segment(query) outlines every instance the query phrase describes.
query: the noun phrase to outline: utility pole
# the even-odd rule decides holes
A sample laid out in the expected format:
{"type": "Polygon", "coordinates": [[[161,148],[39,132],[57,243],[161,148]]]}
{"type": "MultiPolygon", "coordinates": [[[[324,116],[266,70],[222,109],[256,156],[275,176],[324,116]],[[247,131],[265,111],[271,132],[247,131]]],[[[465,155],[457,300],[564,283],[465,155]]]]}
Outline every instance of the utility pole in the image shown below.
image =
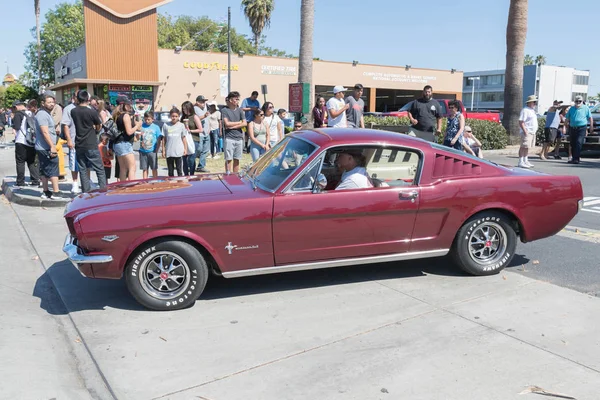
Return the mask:
{"type": "Polygon", "coordinates": [[[474,95],[474,91],[475,87],[474,82],[476,80],[480,80],[480,77],[470,77],[466,78],[470,81],[471,81],[472,89],[471,106],[471,111],[473,111],[474,95]]]}
{"type": "Polygon", "coordinates": [[[231,33],[230,35],[231,27],[231,7],[228,7],[228,29],[227,33],[228,41],[228,87],[227,89],[228,93],[231,92],[231,33]]]}

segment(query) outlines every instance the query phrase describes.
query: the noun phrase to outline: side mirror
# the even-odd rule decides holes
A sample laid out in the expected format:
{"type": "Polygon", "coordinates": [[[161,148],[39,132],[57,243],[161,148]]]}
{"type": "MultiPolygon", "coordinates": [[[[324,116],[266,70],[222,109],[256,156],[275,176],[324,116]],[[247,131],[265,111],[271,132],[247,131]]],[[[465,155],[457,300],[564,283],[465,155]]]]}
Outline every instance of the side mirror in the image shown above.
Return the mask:
{"type": "Polygon", "coordinates": [[[324,174],[320,173],[317,176],[317,180],[315,186],[313,190],[313,193],[318,193],[325,189],[327,186],[327,179],[324,174]]]}

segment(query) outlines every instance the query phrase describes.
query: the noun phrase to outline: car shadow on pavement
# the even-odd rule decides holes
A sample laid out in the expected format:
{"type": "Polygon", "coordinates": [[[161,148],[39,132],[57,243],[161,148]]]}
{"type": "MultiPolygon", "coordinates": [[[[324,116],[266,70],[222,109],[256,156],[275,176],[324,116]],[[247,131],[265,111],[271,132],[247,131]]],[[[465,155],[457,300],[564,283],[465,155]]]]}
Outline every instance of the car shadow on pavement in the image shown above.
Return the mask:
{"type": "MultiPolygon", "coordinates": [[[[343,267],[275,274],[233,279],[228,279],[216,276],[210,276],[206,288],[199,301],[210,300],[275,292],[281,292],[322,287],[330,287],[355,283],[419,277],[430,275],[453,277],[466,277],[470,276],[455,265],[449,256],[438,258],[343,267]]],[[[116,280],[105,280],[84,278],[67,260],[54,263],[36,282],[33,295],[41,300],[40,307],[53,315],[64,315],[74,312],[90,310],[104,310],[108,308],[133,311],[149,311],[136,302],[127,289],[124,279],[116,280]]],[[[521,255],[516,255],[508,268],[516,268],[527,264],[529,259],[521,255]]]]}
{"type": "Polygon", "coordinates": [[[108,307],[122,310],[141,311],[147,310],[138,304],[128,291],[124,280],[106,280],[85,278],[75,269],[69,261],[65,259],[50,266],[44,274],[37,279],[32,296],[40,298],[40,307],[53,315],[65,315],[72,312],[88,310],[104,310],[108,307]]]}
{"type": "Polygon", "coordinates": [[[233,279],[228,279],[220,277],[211,277],[203,294],[199,300],[213,300],[221,298],[305,289],[321,287],[342,285],[355,283],[414,277],[425,277],[429,275],[437,275],[453,277],[469,276],[454,264],[449,257],[436,258],[409,261],[362,265],[275,274],[233,279]]]}

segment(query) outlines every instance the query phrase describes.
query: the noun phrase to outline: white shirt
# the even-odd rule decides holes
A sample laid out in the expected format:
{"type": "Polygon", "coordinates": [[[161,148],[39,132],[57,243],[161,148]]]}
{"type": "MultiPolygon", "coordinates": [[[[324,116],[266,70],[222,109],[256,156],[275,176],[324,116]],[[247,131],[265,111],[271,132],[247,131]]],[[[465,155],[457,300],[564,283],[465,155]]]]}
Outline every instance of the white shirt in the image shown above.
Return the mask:
{"type": "Polygon", "coordinates": [[[335,190],[344,190],[353,189],[368,188],[373,187],[369,179],[365,167],[356,167],[349,171],[343,172],[340,184],[337,186],[335,190]]]}
{"type": "Polygon", "coordinates": [[[268,117],[266,115],[263,121],[267,128],[268,128],[270,137],[270,142],[272,143],[277,142],[282,138],[279,138],[278,133],[278,125],[282,122],[278,115],[274,113],[272,115],[268,117]]]}
{"type": "MultiPolygon", "coordinates": [[[[29,147],[33,147],[26,142],[25,130],[26,124],[26,119],[27,118],[23,117],[20,128],[16,133],[15,136],[15,143],[25,145],[29,147]]],[[[25,110],[25,114],[29,116],[33,116],[33,115],[29,110],[25,110]]],[[[13,115],[13,119],[15,117],[14,113],[13,115]]]]}
{"type": "MultiPolygon", "coordinates": [[[[346,112],[342,112],[338,117],[334,118],[331,116],[331,112],[329,112],[328,127],[333,127],[344,128],[348,127],[346,116],[346,112]]],[[[343,99],[337,99],[336,97],[332,97],[332,98],[328,100],[326,106],[328,111],[333,110],[337,112],[344,108],[346,103],[343,99]]]]}
{"type": "MultiPolygon", "coordinates": [[[[525,107],[521,112],[519,118],[519,122],[523,122],[528,134],[535,134],[538,129],[538,119],[535,110],[529,107],[525,107]]],[[[521,134],[525,134],[524,133],[521,129],[521,134]]]]}

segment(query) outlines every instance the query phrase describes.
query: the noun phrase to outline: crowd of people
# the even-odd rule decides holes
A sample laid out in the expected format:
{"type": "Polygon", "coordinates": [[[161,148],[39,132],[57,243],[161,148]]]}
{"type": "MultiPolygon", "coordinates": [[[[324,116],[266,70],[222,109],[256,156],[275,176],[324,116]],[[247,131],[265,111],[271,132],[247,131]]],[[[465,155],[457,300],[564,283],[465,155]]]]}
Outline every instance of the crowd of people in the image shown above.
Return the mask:
{"type": "MultiPolygon", "coordinates": [[[[149,111],[141,115],[136,113],[130,99],[121,95],[114,106],[84,90],[79,90],[73,94],[70,104],[63,108],[51,93],[43,95],[40,101],[14,102],[10,113],[0,109],[0,126],[11,124],[15,131],[16,187],[25,186],[25,165],[29,169],[30,185],[43,187],[42,198],[51,199],[59,194],[59,160],[63,143],[68,149],[68,163],[72,179],[71,193],[88,192],[97,186],[90,181],[91,171],[96,174],[99,189],[105,187],[115,169],[114,176],[118,181],[136,180],[136,162],[133,142],[139,142],[139,168],[144,179],[158,176],[158,154],[166,159],[168,176],[192,175],[196,172],[210,172],[206,167],[207,158],[218,159],[223,154],[226,173],[238,172],[243,153],[250,153],[253,163],[285,137],[286,109],[276,109],[273,103],[268,101],[261,105],[256,91],[241,101],[240,92],[232,91],[227,95],[225,108],[201,95],[197,97],[195,103],[186,100],[179,108],[174,106],[169,113],[169,120],[165,123],[154,121],[154,113],[149,111]]],[[[483,158],[482,143],[466,123],[458,101],[449,101],[446,128],[442,134],[442,112],[439,103],[433,99],[433,88],[427,84],[420,98],[412,102],[408,115],[412,129],[443,136],[443,145],[483,158]]],[[[554,158],[560,159],[559,152],[562,137],[569,128],[571,142],[569,163],[578,164],[588,124],[593,128],[593,121],[589,109],[578,95],[573,107],[563,107],[562,102],[556,101],[547,113],[544,144],[539,157],[546,159],[552,145],[554,158]]],[[[338,86],[333,87],[333,97],[326,101],[324,97],[318,97],[312,112],[314,128],[365,128],[364,117],[363,85],[356,84],[351,95],[345,97],[346,87],[338,86]]],[[[528,150],[535,146],[535,138],[538,127],[537,98],[531,95],[519,118],[522,138],[518,167],[533,168],[528,158],[528,150]]],[[[302,121],[295,120],[293,130],[302,130],[302,121]]]]}

